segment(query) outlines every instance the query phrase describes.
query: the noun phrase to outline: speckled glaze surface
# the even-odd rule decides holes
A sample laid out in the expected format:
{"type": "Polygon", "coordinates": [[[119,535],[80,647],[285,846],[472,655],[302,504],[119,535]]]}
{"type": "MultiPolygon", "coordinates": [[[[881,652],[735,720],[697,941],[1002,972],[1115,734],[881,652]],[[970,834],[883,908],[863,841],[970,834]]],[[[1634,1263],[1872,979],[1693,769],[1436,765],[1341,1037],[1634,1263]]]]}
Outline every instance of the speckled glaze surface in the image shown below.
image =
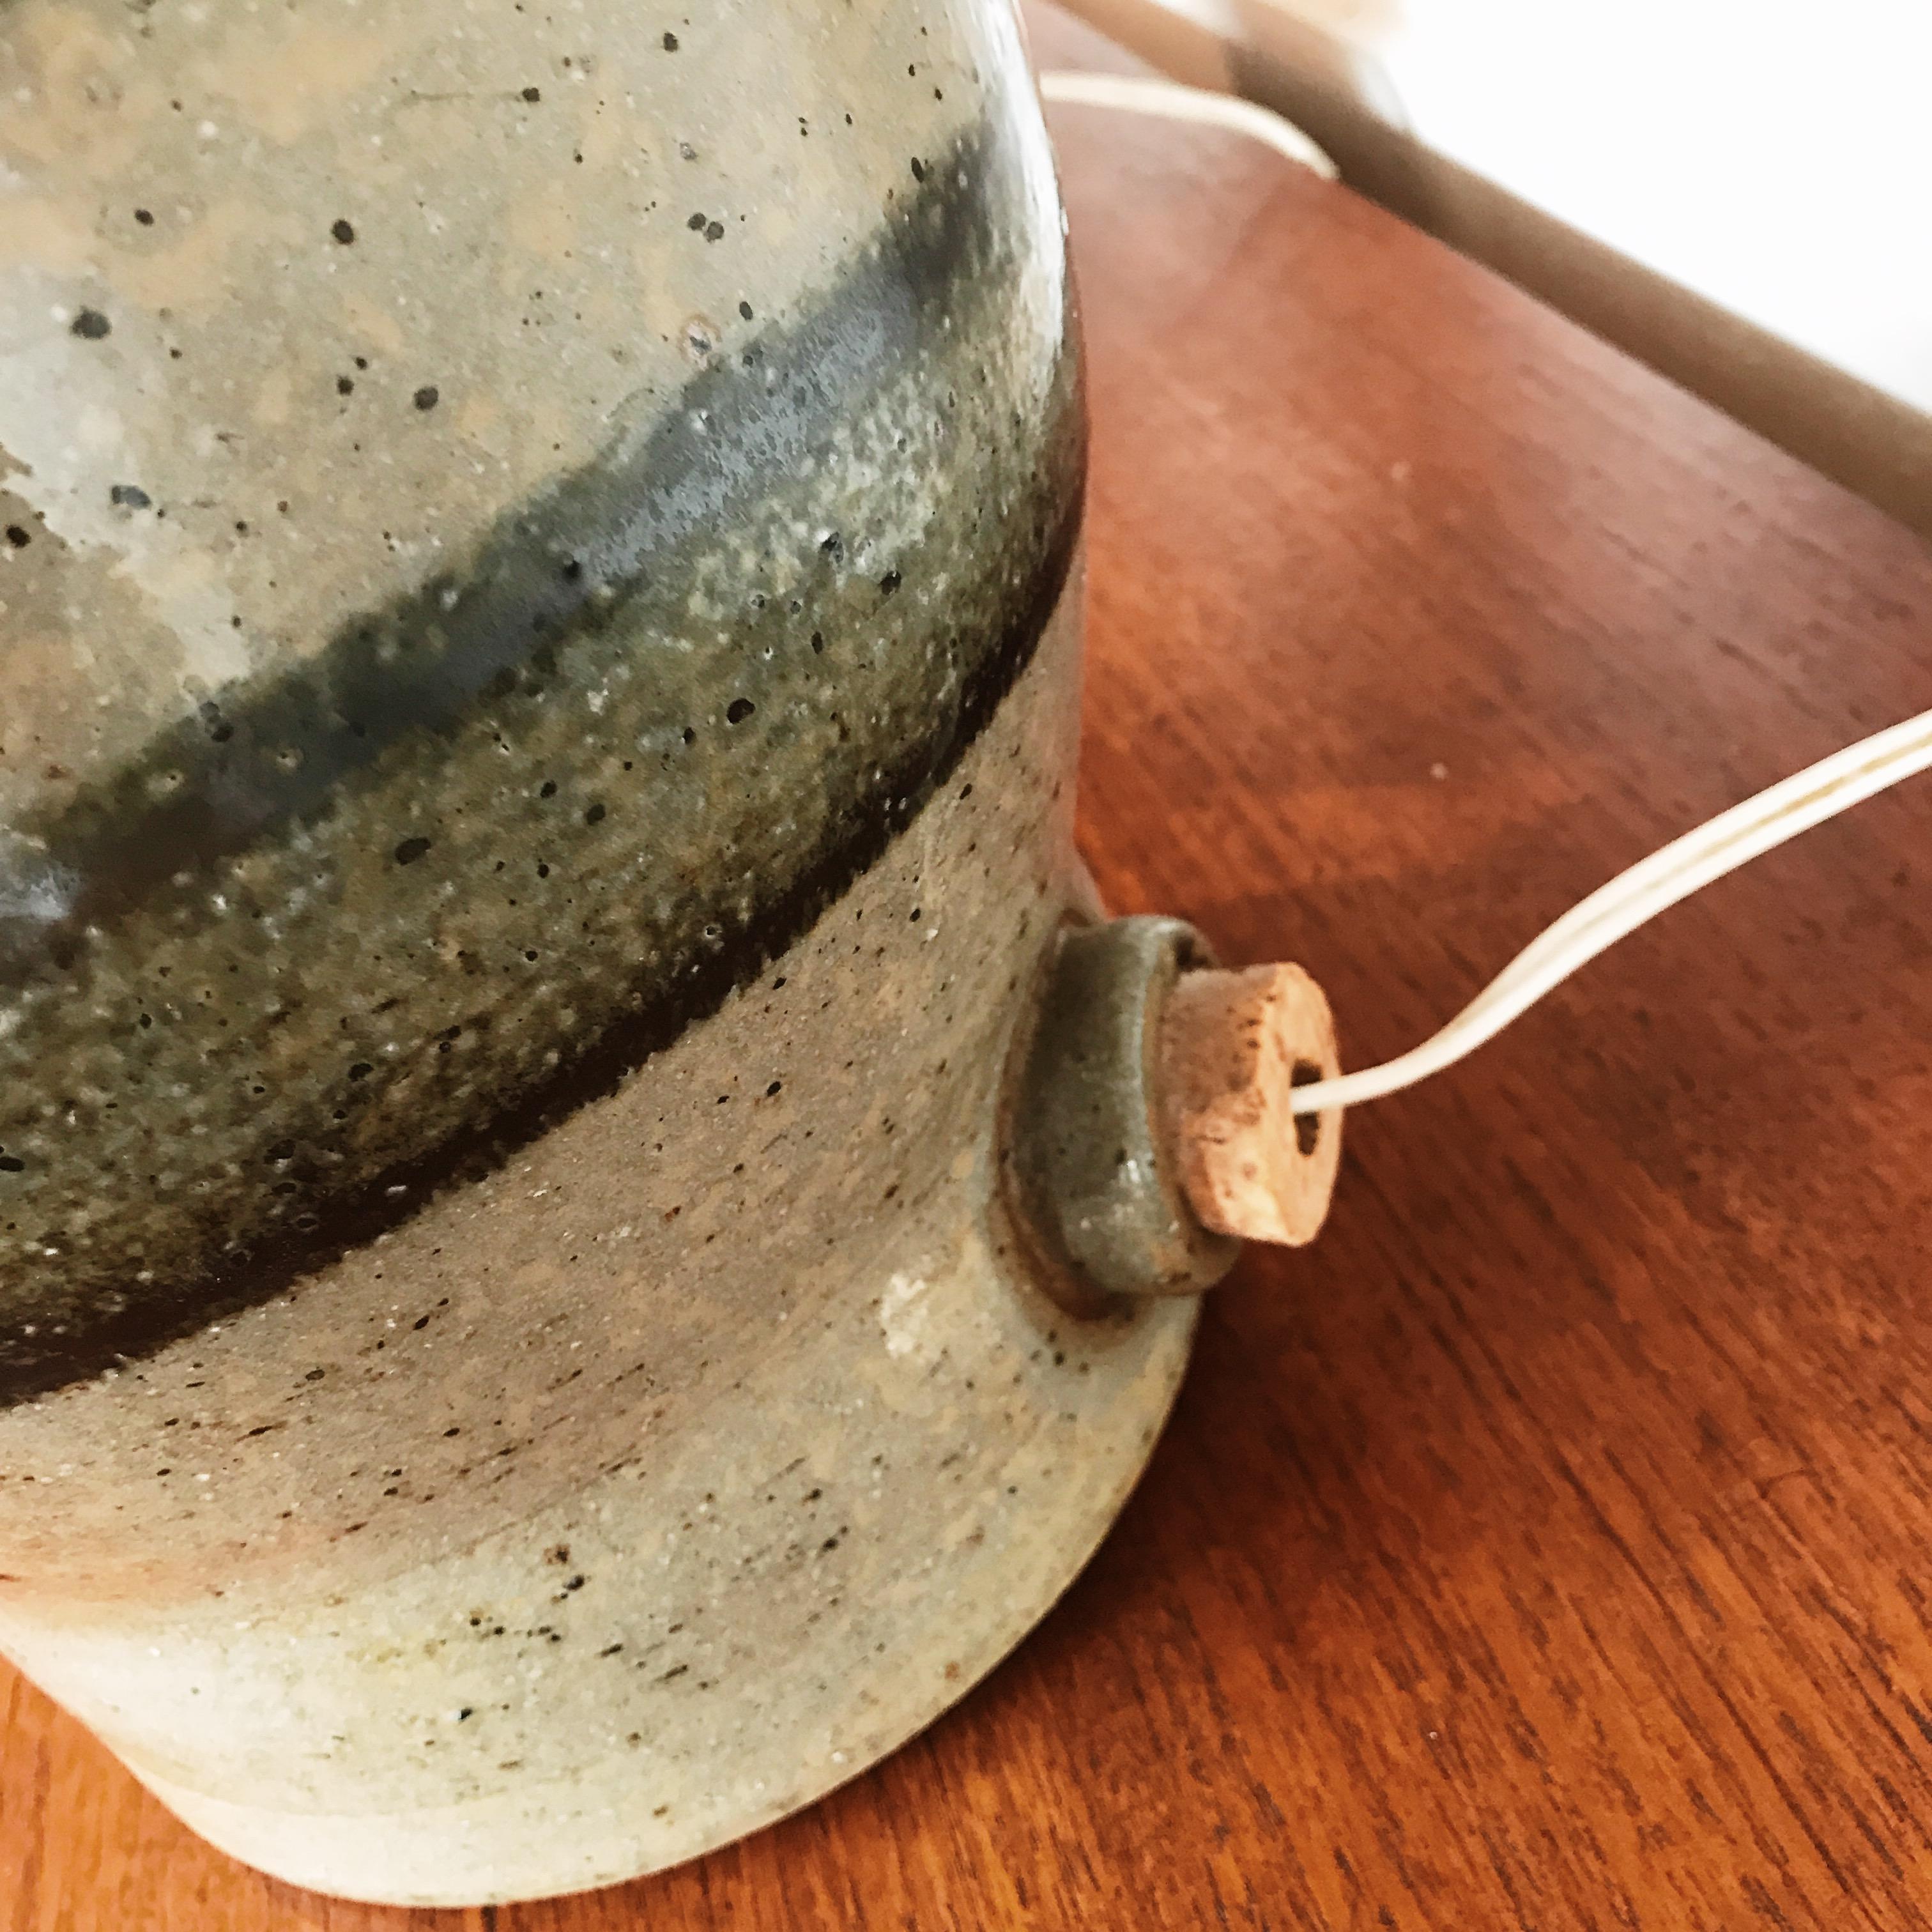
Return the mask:
{"type": "Polygon", "coordinates": [[[996,1201],[1001,1083],[1078,885],[1070,849],[1082,440],[1075,340],[1049,158],[1004,0],[814,0],[710,8],[0,0],[0,1644],[216,1843],[304,1885],[403,1903],[497,1900],[610,1881],[692,1855],[807,1802],[925,1724],[1019,1638],[1084,1560],[1140,1467],[1184,1366],[1192,1309],[1172,1301],[1076,1322],[1038,1291],[996,1201]]]}

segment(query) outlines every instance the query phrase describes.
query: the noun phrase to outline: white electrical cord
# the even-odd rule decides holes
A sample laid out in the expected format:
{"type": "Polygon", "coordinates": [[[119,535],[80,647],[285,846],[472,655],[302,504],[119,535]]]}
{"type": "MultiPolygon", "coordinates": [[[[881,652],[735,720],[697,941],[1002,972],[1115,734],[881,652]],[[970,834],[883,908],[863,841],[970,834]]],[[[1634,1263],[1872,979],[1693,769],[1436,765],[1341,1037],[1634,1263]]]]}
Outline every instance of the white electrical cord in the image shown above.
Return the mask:
{"type": "Polygon", "coordinates": [[[1338,172],[1333,160],[1300,130],[1268,109],[1243,98],[1156,78],[1049,70],[1039,76],[1042,98],[1055,103],[1109,107],[1180,121],[1225,127],[1260,140],[1290,160],[1307,167],[1326,178],[1335,179],[1338,172]]]}
{"type": "MultiPolygon", "coordinates": [[[[1386,1064],[1294,1088],[1289,1107],[1298,1116],[1347,1106],[1399,1091],[1450,1066],[1486,1042],[1582,966],[1652,917],[1745,862],[1932,765],[1932,712],[1925,712],[1852,745],[1732,808],[1626,870],[1579,904],[1530,944],[1460,1013],[1422,1045],[1386,1064]]],[[[1043,98],[1223,126],[1257,139],[1331,180],[1337,173],[1331,160],[1294,125],[1254,103],[1157,79],[1050,71],[1040,76],[1043,98]]]]}
{"type": "Polygon", "coordinates": [[[1444,1028],[1420,1046],[1384,1064],[1298,1088],[1292,1096],[1291,1110],[1298,1114],[1346,1106],[1402,1090],[1453,1064],[1487,1041],[1581,966],[1653,916],[1746,862],[1932,765],[1932,712],[1928,712],[1849,746],[1724,812],[1621,874],[1584,900],[1518,955],[1502,974],[1444,1028]]]}

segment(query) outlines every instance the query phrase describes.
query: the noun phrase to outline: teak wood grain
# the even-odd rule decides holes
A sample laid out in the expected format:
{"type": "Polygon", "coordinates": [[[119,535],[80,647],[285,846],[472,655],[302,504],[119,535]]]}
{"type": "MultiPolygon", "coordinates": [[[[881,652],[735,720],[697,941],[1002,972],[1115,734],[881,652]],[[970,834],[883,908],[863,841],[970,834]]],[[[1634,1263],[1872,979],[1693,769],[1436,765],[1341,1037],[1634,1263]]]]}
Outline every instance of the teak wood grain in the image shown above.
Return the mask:
{"type": "MultiPolygon", "coordinates": [[[[234,1866],[194,1840],[38,1693],[10,1679],[0,1760],[0,1926],[8,1932],[410,1932],[1068,1928],[1890,1929],[1932,1924],[1932,781],[1919,781],[1725,882],[1622,946],[1462,1069],[1353,1115],[1336,1211],[1313,1250],[1252,1255],[1208,1303],[1197,1362],[1151,1469],[1108,1544],[1041,1630],[928,1736],[816,1810],[656,1880],[526,1908],[410,1916],[308,1898],[234,1866]]],[[[1069,109],[1056,116],[1088,317],[1095,433],[1084,848],[1113,903],[1191,916],[1233,962],[1294,957],[1324,984],[1357,1066],[1412,1044],[1572,901],[1670,835],[1855,735],[1932,703],[1932,557],[1897,526],[1475,268],[1351,196],[1228,137],[1069,109]]],[[[1088,50],[1064,21],[1036,26],[1048,58],[1088,50]]]]}

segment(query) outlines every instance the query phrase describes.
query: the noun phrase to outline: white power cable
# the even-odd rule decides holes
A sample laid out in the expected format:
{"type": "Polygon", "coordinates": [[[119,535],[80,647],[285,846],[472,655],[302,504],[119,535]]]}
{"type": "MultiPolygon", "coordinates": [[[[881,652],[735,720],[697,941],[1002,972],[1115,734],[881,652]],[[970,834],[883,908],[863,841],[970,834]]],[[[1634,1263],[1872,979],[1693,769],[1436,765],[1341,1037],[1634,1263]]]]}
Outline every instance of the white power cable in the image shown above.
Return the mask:
{"type": "Polygon", "coordinates": [[[1328,179],[1336,178],[1338,172],[1333,160],[1300,130],[1269,109],[1240,98],[1156,78],[1050,70],[1039,76],[1042,98],[1056,103],[1114,108],[1179,121],[1223,127],[1258,140],[1291,160],[1306,166],[1328,179]]]}
{"type": "Polygon", "coordinates": [[[1612,879],[1547,929],[1449,1024],[1419,1047],[1379,1066],[1302,1086],[1292,1094],[1291,1110],[1300,1114],[1345,1106],[1400,1090],[1453,1064],[1495,1036],[1561,982],[1636,927],[1733,869],[1860,802],[1932,766],[1932,711],[1874,734],[1773,785],[1684,836],[1612,879]]]}
{"type": "MultiPolygon", "coordinates": [[[[1454,1064],[1490,1040],[1579,968],[1650,919],[1744,863],[1932,765],[1932,712],[1925,712],[1845,748],[1722,813],[1612,879],[1545,931],[1453,1020],[1420,1046],[1386,1064],[1294,1088],[1290,1111],[1302,1115],[1347,1106],[1401,1090],[1454,1064]]],[[[1329,178],[1336,178],[1334,162],[1293,124],[1251,102],[1160,80],[1051,71],[1040,76],[1045,98],[1221,125],[1251,136],[1329,178]]]]}

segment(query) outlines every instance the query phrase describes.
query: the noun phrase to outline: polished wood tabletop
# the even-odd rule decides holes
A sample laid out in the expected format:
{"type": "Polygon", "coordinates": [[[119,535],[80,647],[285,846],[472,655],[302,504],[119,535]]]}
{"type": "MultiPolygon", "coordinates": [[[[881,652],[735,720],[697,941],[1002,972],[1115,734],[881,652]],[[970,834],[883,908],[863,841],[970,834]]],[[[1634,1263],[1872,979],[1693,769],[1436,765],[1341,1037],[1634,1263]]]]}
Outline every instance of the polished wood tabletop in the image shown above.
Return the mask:
{"type": "MultiPolygon", "coordinates": [[[[1875,801],[1712,889],[1622,945],[1462,1067],[1352,1114],[1333,1218],[1310,1251],[1252,1252],[1208,1303],[1196,1362],[1148,1474],[1102,1551],[1036,1635],[924,1737],[804,1816],[681,1870],[629,1886],[535,1906],[415,1916],[313,1898],[243,1870],[196,1842],[38,1693],[10,1678],[0,1760],[0,1926],[7,1932],[398,1932],[404,1926],[512,1932],[1240,1928],[1677,1931],[1932,1924],[1932,778],[1875,801]]],[[[1355,1066],[1414,1044],[1573,901],[1671,835],[1852,737],[1932,704],[1932,553],[1874,512],[1388,214],[1239,140],[1072,107],[1055,112],[1092,356],[1091,638],[1082,842],[1112,904],[1188,916],[1234,962],[1298,958],[1326,986],[1355,1066]]],[[[1065,22],[1036,27],[1049,60],[1091,53],[1065,22]]]]}

